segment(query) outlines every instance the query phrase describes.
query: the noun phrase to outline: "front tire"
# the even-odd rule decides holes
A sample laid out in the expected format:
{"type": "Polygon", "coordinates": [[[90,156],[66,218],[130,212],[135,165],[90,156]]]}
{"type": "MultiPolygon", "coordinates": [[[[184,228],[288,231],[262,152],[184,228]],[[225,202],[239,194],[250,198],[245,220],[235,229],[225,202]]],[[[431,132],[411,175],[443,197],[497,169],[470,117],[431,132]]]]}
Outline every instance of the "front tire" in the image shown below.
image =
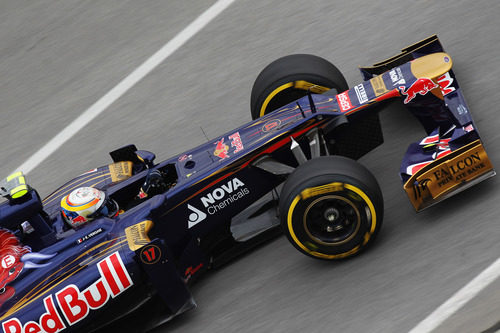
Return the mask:
{"type": "Polygon", "coordinates": [[[360,252],[372,243],[381,227],[383,218],[383,200],[380,188],[375,178],[365,167],[353,160],[339,156],[326,156],[313,159],[299,166],[290,176],[285,183],[280,196],[280,207],[281,225],[290,242],[302,253],[315,258],[331,260],[347,258],[360,252]]]}
{"type": "Polygon", "coordinates": [[[320,57],[308,54],[294,54],[277,59],[262,70],[255,81],[251,93],[251,109],[252,119],[256,119],[264,115],[306,95],[310,91],[313,93],[323,93],[331,89],[336,89],[338,93],[348,90],[347,82],[341,72],[332,64],[328,61],[320,57]]]}

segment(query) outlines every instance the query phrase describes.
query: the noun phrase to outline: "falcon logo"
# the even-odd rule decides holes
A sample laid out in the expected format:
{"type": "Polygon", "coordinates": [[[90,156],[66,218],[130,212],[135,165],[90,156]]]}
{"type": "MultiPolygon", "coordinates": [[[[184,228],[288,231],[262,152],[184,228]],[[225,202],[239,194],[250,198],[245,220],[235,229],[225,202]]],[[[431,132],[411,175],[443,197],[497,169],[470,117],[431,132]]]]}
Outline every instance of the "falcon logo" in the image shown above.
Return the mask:
{"type": "Polygon", "coordinates": [[[413,187],[414,196],[416,200],[421,197],[423,196],[424,190],[425,192],[428,188],[427,186],[428,184],[431,180],[427,178],[426,178],[416,182],[416,183],[413,187]]]}
{"type": "Polygon", "coordinates": [[[193,205],[188,204],[187,206],[191,213],[188,218],[188,228],[191,228],[197,224],[205,219],[207,215],[203,212],[192,206],[193,205]]]}

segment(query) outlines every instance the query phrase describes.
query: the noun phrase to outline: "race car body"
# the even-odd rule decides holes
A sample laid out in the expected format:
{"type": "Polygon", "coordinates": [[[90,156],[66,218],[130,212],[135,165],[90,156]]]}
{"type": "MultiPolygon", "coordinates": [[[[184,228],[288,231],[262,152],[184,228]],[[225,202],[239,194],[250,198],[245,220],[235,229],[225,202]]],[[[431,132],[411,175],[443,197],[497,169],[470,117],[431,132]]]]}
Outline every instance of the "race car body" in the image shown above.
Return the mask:
{"type": "Polygon", "coordinates": [[[283,231],[298,250],[312,257],[329,260],[347,258],[360,252],[374,241],[383,221],[383,201],[381,191],[373,175],[355,160],[382,144],[383,140],[378,114],[386,100],[399,99],[422,123],[426,136],[419,142],[411,144],[403,160],[400,174],[404,188],[417,211],[495,174],[452,70],[452,61],[435,35],[407,48],[399,55],[372,67],[360,68],[365,80],[349,89],[337,69],[310,55],[294,56],[279,62],[297,70],[296,61],[309,66],[311,75],[293,77],[285,73],[276,73],[273,63],[260,74],[252,93],[252,121],[187,152],[158,163],[153,153],[129,145],[111,152],[112,164],[89,171],[64,184],[42,200],[20,172],[10,175],[0,184],[1,194],[9,200],[0,205],[0,324],[3,332],[91,332],[143,306],[161,300],[157,324],[196,306],[187,286],[197,275],[228,260],[283,231]],[[98,188],[118,204],[121,212],[115,217],[100,217],[75,229],[67,225],[60,212],[61,199],[82,186],[98,188]],[[161,175],[154,192],[142,191],[154,175],[161,175]],[[318,68],[332,73],[322,77],[318,68]]]}

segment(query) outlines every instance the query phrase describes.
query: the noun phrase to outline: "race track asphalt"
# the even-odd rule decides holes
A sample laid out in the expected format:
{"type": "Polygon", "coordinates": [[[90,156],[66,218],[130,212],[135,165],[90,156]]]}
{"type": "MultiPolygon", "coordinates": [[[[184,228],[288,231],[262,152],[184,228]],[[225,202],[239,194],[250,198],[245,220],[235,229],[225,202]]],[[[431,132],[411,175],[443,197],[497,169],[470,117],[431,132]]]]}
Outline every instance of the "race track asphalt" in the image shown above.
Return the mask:
{"type": "MultiPolygon", "coordinates": [[[[311,53],[327,58],[343,71],[350,86],[361,81],[357,66],[371,64],[393,55],[401,48],[436,33],[454,62],[454,71],[462,88],[493,165],[500,167],[498,88],[500,73],[500,3],[496,0],[472,1],[367,1],[292,1],[237,0],[208,25],[29,174],[27,179],[44,196],[60,184],[80,173],[109,162],[108,152],[129,142],[156,153],[160,160],[206,141],[200,126],[211,139],[250,120],[249,103],[251,86],[259,71],[276,58],[293,53],[311,53]]],[[[153,332],[407,332],[497,259],[500,253],[499,200],[499,177],[492,178],[444,202],[418,214],[414,212],[401,186],[398,176],[399,165],[408,144],[425,136],[418,124],[399,102],[394,102],[381,114],[385,144],[361,159],[379,180],[385,198],[385,220],[378,242],[367,252],[351,260],[334,263],[313,260],[298,253],[283,236],[215,271],[192,287],[199,307],[158,328],[153,332]]],[[[35,2],[0,0],[0,155],[2,159],[0,174],[6,176],[213,4],[214,0],[184,1],[115,1],[40,0],[35,2]]],[[[498,279],[433,332],[484,332],[500,321],[500,283],[498,279]]]]}

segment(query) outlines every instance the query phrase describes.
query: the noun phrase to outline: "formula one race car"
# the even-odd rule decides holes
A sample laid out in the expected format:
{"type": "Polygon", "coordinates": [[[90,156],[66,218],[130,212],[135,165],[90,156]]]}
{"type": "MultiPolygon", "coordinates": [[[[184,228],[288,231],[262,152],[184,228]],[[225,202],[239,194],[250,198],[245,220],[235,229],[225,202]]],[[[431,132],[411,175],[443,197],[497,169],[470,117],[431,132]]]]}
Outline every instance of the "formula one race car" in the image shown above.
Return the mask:
{"type": "Polygon", "coordinates": [[[344,78],[337,68],[322,58],[310,55],[291,55],[275,61],[265,68],[256,79],[251,96],[252,122],[182,154],[159,163],[154,162],[155,154],[129,145],[109,153],[114,163],[87,172],[65,184],[42,200],[19,171],[0,182],[0,194],[9,200],[0,205],[0,323],[4,333],[77,331],[91,332],[147,304],[154,304],[159,323],[196,306],[187,286],[199,274],[282,232],[298,250],[311,257],[330,260],[351,257],[372,244],[381,227],[383,218],[383,198],[375,177],[355,160],[372,150],[383,142],[378,113],[388,99],[399,99],[420,121],[427,135],[421,141],[411,144],[403,160],[400,173],[404,189],[416,210],[420,210],[495,174],[452,69],[452,59],[443,49],[437,37],[433,36],[405,49],[398,55],[371,67],[360,68],[365,81],[349,89],[344,78]],[[92,193],[100,208],[86,216],[74,214],[76,210],[89,208],[95,202],[71,202],[78,195],[92,193]]]}

